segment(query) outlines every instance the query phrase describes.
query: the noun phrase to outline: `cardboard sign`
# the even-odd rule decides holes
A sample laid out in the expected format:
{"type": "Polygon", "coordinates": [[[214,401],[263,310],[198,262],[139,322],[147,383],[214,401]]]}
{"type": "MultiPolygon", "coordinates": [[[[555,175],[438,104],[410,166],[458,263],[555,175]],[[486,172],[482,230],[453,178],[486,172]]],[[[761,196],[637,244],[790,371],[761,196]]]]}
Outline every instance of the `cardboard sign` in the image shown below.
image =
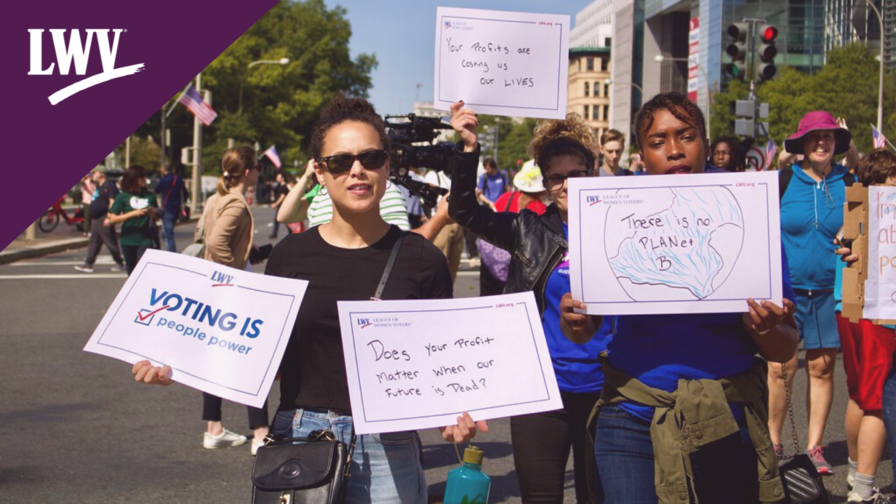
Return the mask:
{"type": "MultiPolygon", "coordinates": [[[[866,188],[848,188],[865,192],[863,220],[867,221],[866,246],[856,249],[865,253],[866,257],[864,264],[864,301],[863,318],[889,323],[896,319],[896,187],[882,186],[873,186],[866,188]]],[[[846,302],[847,276],[844,271],[844,303],[846,302]]],[[[853,285],[853,275],[849,275],[850,285],[853,285]]],[[[845,219],[849,217],[848,211],[845,219]]]]}
{"type": "Polygon", "coordinates": [[[778,183],[778,173],[715,173],[680,176],[602,177],[569,179],[569,208],[570,277],[573,297],[587,304],[587,313],[609,315],[746,312],[746,299],[769,300],[781,305],[783,296],[778,183]]]}
{"type": "Polygon", "coordinates": [[[556,410],[563,407],[534,296],[531,292],[478,298],[396,301],[339,301],[338,306],[355,431],[359,434],[378,433],[456,425],[456,417],[466,410],[477,420],[556,410]]]}
{"type": "Polygon", "coordinates": [[[481,113],[500,115],[560,119],[566,117],[567,109],[569,16],[478,10],[438,7],[437,14],[435,53],[434,106],[448,111],[451,104],[459,100],[481,113]]]}
{"type": "Polygon", "coordinates": [[[158,250],[148,250],[124,285],[83,350],[133,363],[148,359],[155,365],[171,365],[173,380],[235,402],[260,407],[266,399],[291,334],[298,311],[308,285],[306,281],[267,276],[227,267],[209,261],[158,250]]]}

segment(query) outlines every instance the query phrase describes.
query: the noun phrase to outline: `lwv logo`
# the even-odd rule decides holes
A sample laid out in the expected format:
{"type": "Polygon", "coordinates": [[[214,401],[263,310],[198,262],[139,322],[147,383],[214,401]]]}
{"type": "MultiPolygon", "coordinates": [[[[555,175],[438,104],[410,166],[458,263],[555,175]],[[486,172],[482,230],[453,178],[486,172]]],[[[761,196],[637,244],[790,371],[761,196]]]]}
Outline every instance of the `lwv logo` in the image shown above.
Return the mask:
{"type": "Polygon", "coordinates": [[[43,38],[44,29],[28,29],[30,36],[30,69],[27,75],[52,75],[57,64],[60,75],[68,75],[73,64],[76,75],[86,75],[90,51],[95,37],[103,71],[66,87],[49,96],[50,103],[54,105],[83,90],[112,79],[134,74],[144,69],[144,63],[118,68],[114,68],[121,34],[127,30],[121,29],[87,29],[84,43],[79,29],[71,29],[67,47],[64,36],[67,29],[50,29],[57,61],[44,67],[43,58],[43,38]],[[108,34],[112,31],[112,41],[108,34]]]}

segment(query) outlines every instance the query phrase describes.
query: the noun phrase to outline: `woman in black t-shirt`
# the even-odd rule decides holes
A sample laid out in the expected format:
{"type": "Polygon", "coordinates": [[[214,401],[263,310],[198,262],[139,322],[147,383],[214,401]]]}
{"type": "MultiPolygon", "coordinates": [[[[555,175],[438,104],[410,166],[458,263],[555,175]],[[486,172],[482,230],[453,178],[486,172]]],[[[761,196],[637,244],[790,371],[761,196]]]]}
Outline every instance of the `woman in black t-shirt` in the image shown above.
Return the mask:
{"type": "MultiPolygon", "coordinates": [[[[427,299],[452,297],[452,284],[447,262],[438,249],[419,235],[407,234],[381,219],[378,206],[388,184],[389,140],[382,121],[366,100],[337,97],[326,106],[313,132],[311,145],[316,175],[333,200],[333,221],[300,234],[286,236],[274,249],[267,263],[266,274],[310,281],[280,368],[281,402],[271,428],[271,434],[302,437],[317,429],[330,429],[341,442],[350,443],[352,433],[351,410],[337,310],[337,300],[365,300],[373,297],[396,239],[405,236],[382,299],[427,299]]],[[[358,436],[347,492],[347,502],[406,503],[427,503],[427,492],[420,456],[420,441],[415,431],[358,436]]],[[[487,430],[486,422],[474,422],[467,412],[458,418],[458,424],[441,429],[444,440],[464,443],[480,429],[487,430]]],[[[168,384],[168,368],[155,368],[145,361],[133,366],[137,381],[168,384]]]]}

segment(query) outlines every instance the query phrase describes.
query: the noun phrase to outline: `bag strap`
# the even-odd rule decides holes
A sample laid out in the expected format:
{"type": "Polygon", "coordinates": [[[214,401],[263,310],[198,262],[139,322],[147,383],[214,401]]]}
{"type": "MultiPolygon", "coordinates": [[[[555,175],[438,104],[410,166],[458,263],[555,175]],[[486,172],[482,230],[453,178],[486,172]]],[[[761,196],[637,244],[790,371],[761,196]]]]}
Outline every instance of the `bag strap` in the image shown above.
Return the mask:
{"type": "Polygon", "coordinates": [[[403,240],[405,236],[403,233],[396,241],[393,246],[390,255],[375,293],[371,300],[381,300],[385,288],[390,276],[395,263],[403,240]]]}
{"type": "Polygon", "coordinates": [[[786,401],[791,427],[791,431],[794,448],[794,456],[800,453],[797,433],[790,389],[787,385],[787,377],[786,364],[782,363],[782,376],[784,381],[786,401]]]}
{"type": "Polygon", "coordinates": [[[177,181],[177,173],[173,174],[174,178],[174,179],[171,186],[163,199],[163,207],[167,206],[167,202],[170,196],[171,192],[176,185],[177,181]]]}

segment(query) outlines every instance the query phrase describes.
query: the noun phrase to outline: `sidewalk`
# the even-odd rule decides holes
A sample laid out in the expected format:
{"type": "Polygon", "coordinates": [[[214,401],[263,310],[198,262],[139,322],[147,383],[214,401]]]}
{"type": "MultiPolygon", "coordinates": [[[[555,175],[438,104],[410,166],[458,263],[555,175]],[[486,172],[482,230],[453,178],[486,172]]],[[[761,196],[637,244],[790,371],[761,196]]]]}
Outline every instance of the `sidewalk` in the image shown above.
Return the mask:
{"type": "MultiPolygon", "coordinates": [[[[37,238],[33,240],[26,240],[24,232],[20,235],[5,249],[0,252],[0,264],[4,264],[25,259],[38,257],[67,250],[87,247],[89,238],[85,236],[73,226],[69,226],[62,222],[56,229],[48,234],[38,230],[37,238]]],[[[177,224],[178,227],[184,225],[194,226],[199,217],[177,224]]]]}

